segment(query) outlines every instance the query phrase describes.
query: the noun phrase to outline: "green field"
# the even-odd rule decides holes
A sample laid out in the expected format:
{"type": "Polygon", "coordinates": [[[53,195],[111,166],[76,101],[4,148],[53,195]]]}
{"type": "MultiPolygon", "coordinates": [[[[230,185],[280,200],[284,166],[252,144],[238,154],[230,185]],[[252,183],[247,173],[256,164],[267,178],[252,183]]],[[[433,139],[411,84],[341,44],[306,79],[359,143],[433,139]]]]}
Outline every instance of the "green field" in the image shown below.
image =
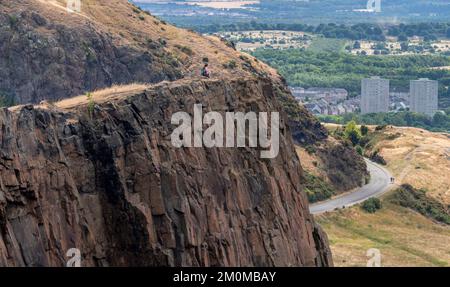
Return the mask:
{"type": "Polygon", "coordinates": [[[314,39],[310,45],[307,50],[312,52],[319,53],[327,52],[332,53],[340,53],[345,51],[345,47],[346,45],[349,41],[341,39],[334,39],[318,37],[314,39]]]}

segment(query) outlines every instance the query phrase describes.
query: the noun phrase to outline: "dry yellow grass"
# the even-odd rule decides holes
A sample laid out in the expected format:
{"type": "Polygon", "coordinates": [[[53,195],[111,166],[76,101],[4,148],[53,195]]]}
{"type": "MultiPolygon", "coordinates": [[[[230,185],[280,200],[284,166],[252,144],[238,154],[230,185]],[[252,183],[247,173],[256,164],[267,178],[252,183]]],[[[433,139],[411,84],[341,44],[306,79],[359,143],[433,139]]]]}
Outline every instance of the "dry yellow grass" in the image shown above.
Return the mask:
{"type": "Polygon", "coordinates": [[[450,266],[450,228],[432,221],[410,210],[385,202],[383,209],[374,214],[369,214],[356,207],[316,217],[319,223],[325,230],[329,238],[336,266],[365,266],[367,262],[366,251],[371,248],[376,248],[380,250],[382,257],[382,266],[450,266]]]}
{"type": "MultiPolygon", "coordinates": [[[[142,84],[134,83],[136,84],[124,85],[115,85],[111,87],[105,89],[99,90],[92,92],[92,98],[94,102],[99,103],[107,101],[116,98],[122,97],[139,93],[150,87],[150,85],[142,84]]],[[[79,106],[86,105],[88,101],[87,95],[82,95],[75,97],[66,99],[56,103],[55,106],[59,108],[68,109],[79,106]]]]}
{"type": "MultiPolygon", "coordinates": [[[[45,5],[45,9],[41,9],[51,19],[57,20],[73,27],[95,24],[95,28],[112,36],[116,43],[135,47],[137,49],[145,49],[147,40],[158,41],[162,39],[166,42],[165,50],[183,62],[185,69],[184,73],[186,77],[200,77],[200,70],[203,64],[203,59],[208,58],[213,77],[221,78],[228,77],[249,77],[252,73],[241,68],[233,69],[224,69],[223,65],[233,61],[239,64],[243,62],[241,53],[229,47],[218,38],[213,36],[205,37],[195,32],[177,28],[162,21],[136,8],[126,0],[81,0],[81,13],[67,13],[67,0],[26,0],[32,5],[45,5]],[[193,54],[187,55],[180,51],[179,47],[189,47],[193,54]]],[[[246,55],[251,65],[258,70],[263,70],[277,77],[276,71],[270,68],[265,64],[255,60],[252,56],[246,55]]]]}
{"type": "MultiPolygon", "coordinates": [[[[397,185],[406,184],[410,184],[417,188],[423,188],[427,190],[429,195],[448,205],[450,201],[450,134],[430,132],[422,129],[407,127],[398,127],[388,126],[384,131],[385,137],[374,145],[373,150],[378,150],[387,163],[387,167],[395,177],[397,185]],[[393,135],[392,139],[388,138],[393,135]]],[[[334,124],[324,124],[328,130],[333,131],[342,126],[334,124]]],[[[369,129],[373,130],[375,126],[369,126],[369,129]]]]}
{"type": "Polygon", "coordinates": [[[309,154],[305,149],[299,146],[296,146],[296,151],[300,159],[303,168],[313,175],[321,177],[325,179],[328,179],[326,173],[321,167],[323,164],[320,158],[319,158],[313,154],[309,154]]]}
{"type": "MultiPolygon", "coordinates": [[[[390,203],[383,199],[383,209],[373,214],[366,213],[356,206],[349,209],[323,215],[316,217],[319,223],[325,230],[329,237],[336,266],[365,266],[367,262],[366,251],[371,248],[377,248],[382,252],[382,266],[450,266],[450,227],[433,221],[415,212],[390,203]]],[[[384,132],[385,136],[374,146],[373,150],[378,150],[387,162],[387,167],[396,177],[397,184],[409,183],[415,187],[428,189],[427,195],[434,197],[444,204],[450,204],[449,190],[450,186],[450,139],[448,134],[434,133],[415,128],[388,127],[384,132]]],[[[332,124],[325,124],[329,130],[333,130],[341,126],[332,124]]],[[[382,198],[388,197],[389,193],[382,198]]]]}
{"type": "MultiPolygon", "coordinates": [[[[197,33],[172,26],[133,5],[126,0],[81,0],[81,12],[70,13],[67,9],[67,0],[21,0],[20,5],[30,10],[38,11],[43,16],[56,23],[68,26],[72,29],[85,29],[89,27],[109,37],[118,46],[125,45],[134,49],[145,52],[149,51],[148,43],[152,42],[159,43],[166,52],[178,60],[181,65],[177,68],[183,77],[179,82],[202,79],[200,71],[206,58],[210,62],[211,80],[244,79],[256,77],[254,71],[259,71],[270,76],[275,80],[280,79],[278,73],[273,69],[249,55],[236,51],[218,38],[213,36],[205,37],[197,33]],[[224,68],[224,65],[235,63],[236,68],[224,68]]],[[[126,85],[121,87],[116,86],[102,91],[92,92],[95,103],[105,101],[145,89],[147,86],[126,85]]],[[[70,108],[88,103],[86,95],[81,95],[77,97],[59,102],[54,106],[62,108],[70,108]]],[[[17,3],[8,1],[2,8],[6,13],[15,11],[17,3]]],[[[54,29],[45,28],[39,28],[39,32],[49,34],[56,33],[54,29]]],[[[42,104],[40,108],[49,108],[49,104],[42,104]]],[[[13,106],[12,110],[20,108],[13,106]]]]}
{"type": "Polygon", "coordinates": [[[394,175],[398,184],[410,184],[417,188],[423,188],[428,191],[428,195],[433,197],[446,204],[450,204],[450,135],[442,133],[433,133],[422,129],[402,127],[388,127],[385,133],[391,135],[397,135],[398,137],[392,140],[382,140],[375,145],[374,149],[379,150],[381,155],[387,161],[387,167],[394,175]]]}

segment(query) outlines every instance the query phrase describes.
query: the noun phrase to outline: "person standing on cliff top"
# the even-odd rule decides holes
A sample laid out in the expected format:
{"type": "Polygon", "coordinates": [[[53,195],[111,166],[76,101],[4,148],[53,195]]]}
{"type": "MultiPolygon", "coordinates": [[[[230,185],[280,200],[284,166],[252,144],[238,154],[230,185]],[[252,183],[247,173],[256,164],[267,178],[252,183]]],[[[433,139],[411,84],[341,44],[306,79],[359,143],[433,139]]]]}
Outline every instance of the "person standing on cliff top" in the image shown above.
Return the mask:
{"type": "Polygon", "coordinates": [[[201,75],[204,77],[210,78],[210,72],[208,68],[208,63],[205,63],[205,64],[201,71],[201,75]]]}

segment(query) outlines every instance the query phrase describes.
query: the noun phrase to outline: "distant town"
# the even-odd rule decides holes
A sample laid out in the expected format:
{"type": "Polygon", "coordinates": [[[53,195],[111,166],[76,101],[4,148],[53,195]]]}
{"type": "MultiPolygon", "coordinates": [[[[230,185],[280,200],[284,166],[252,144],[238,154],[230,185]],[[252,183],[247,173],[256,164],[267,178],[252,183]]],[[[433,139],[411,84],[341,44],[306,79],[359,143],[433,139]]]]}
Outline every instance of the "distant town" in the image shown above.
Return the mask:
{"type": "Polygon", "coordinates": [[[390,91],[390,81],[376,76],[364,79],[361,81],[361,94],[355,97],[349,97],[347,90],[338,88],[310,88],[306,89],[299,87],[291,87],[291,91],[299,103],[303,104],[311,113],[318,115],[341,115],[349,113],[359,113],[363,114],[408,111],[425,114],[431,117],[438,111],[438,81],[431,80],[424,78],[410,81],[410,88],[409,92],[394,92],[390,91]]]}

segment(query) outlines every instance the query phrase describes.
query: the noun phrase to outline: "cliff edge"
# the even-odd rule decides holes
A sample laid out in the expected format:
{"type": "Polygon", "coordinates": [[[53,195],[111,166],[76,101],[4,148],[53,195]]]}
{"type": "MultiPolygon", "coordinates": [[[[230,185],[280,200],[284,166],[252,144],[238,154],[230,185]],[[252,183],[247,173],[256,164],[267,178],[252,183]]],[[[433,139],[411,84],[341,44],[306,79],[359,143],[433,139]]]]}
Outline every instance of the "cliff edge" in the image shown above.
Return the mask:
{"type": "MultiPolygon", "coordinates": [[[[170,26],[125,1],[82,1],[82,13],[68,13],[64,8],[65,1],[19,0],[0,3],[0,89],[3,99],[10,99],[22,105],[0,109],[0,266],[64,266],[68,260],[67,251],[73,248],[81,250],[82,266],[331,266],[332,261],[327,238],[310,214],[307,200],[301,185],[302,168],[295,152],[289,122],[279,102],[279,90],[283,84],[276,72],[251,57],[239,53],[216,38],[208,38],[170,26]],[[275,159],[261,159],[256,148],[174,148],[170,140],[172,115],[178,111],[191,112],[199,102],[205,111],[280,112],[280,153],[275,159]],[[206,60],[216,69],[211,79],[199,78],[199,69],[206,60]],[[92,98],[78,95],[113,86],[107,90],[93,93],[92,98]]],[[[310,126],[297,126],[308,132],[310,126]]]]}
{"type": "Polygon", "coordinates": [[[27,105],[1,110],[0,115],[1,130],[0,187],[0,266],[63,266],[67,260],[66,251],[77,247],[82,253],[82,266],[327,266],[332,264],[331,255],[326,237],[309,214],[307,199],[301,189],[301,167],[286,125],[286,117],[281,120],[280,155],[274,160],[260,160],[258,150],[248,148],[232,149],[174,148],[170,141],[170,115],[177,111],[190,110],[201,99],[206,110],[262,111],[279,109],[271,84],[264,80],[196,81],[182,81],[158,84],[139,91],[110,93],[109,97],[95,98],[95,109],[90,113],[86,97],[71,99],[52,105],[45,104],[38,106],[27,105]]]}

